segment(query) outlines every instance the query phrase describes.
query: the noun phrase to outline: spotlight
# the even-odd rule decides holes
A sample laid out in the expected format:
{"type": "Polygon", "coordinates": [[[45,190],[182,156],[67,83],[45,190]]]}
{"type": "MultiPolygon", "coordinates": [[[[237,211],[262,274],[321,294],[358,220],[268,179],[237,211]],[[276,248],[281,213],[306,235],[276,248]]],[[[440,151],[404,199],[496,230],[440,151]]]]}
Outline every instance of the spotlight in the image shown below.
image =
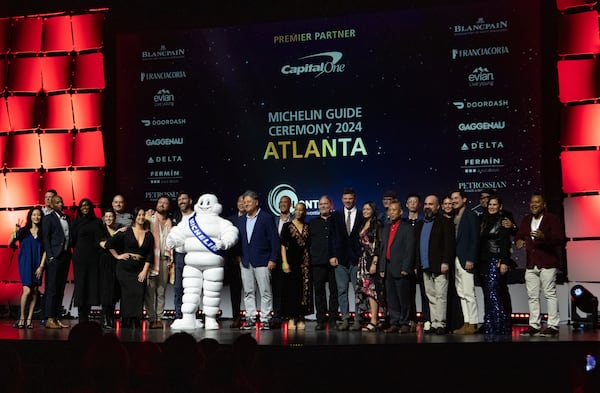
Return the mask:
{"type": "Polygon", "coordinates": [[[575,328],[583,328],[581,329],[589,328],[596,329],[598,318],[598,298],[581,285],[575,285],[571,290],[571,308],[572,318],[575,328]],[[581,316],[578,311],[585,314],[585,317],[581,316]]]}

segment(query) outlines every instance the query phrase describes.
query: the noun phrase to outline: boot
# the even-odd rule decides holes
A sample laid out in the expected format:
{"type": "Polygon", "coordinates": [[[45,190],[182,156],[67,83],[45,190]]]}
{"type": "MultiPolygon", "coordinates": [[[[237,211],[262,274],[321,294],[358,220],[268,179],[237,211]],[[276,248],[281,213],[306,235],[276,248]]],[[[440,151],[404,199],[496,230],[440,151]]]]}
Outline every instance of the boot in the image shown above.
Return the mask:
{"type": "Polygon", "coordinates": [[[453,334],[459,335],[463,335],[470,334],[469,331],[471,331],[470,324],[468,323],[464,323],[462,327],[453,331],[453,334]]]}

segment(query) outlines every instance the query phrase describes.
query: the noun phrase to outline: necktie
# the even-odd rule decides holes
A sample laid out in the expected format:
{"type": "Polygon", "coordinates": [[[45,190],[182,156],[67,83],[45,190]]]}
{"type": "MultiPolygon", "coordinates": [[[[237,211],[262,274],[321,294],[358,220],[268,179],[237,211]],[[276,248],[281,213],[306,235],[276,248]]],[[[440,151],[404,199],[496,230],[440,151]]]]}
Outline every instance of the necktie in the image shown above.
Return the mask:
{"type": "Polygon", "coordinates": [[[347,215],[346,222],[346,226],[348,235],[350,235],[351,231],[352,231],[351,222],[351,211],[348,210],[347,215]]]}

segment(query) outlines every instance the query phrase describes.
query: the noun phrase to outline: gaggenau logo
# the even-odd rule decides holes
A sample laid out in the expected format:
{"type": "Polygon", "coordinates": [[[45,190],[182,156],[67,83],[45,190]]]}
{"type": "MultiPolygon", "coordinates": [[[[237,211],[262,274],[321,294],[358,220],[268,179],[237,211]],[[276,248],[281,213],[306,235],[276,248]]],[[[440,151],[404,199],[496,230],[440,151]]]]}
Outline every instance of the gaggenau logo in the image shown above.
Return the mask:
{"type": "Polygon", "coordinates": [[[289,75],[316,74],[314,77],[316,78],[324,74],[341,73],[345,71],[345,64],[341,64],[339,63],[343,55],[341,52],[333,51],[329,52],[324,52],[310,55],[299,58],[298,60],[306,60],[297,65],[287,64],[281,67],[281,73],[285,75],[289,75]]]}
{"type": "Polygon", "coordinates": [[[506,125],[506,121],[493,121],[489,122],[483,122],[461,123],[458,126],[458,131],[467,131],[490,130],[501,130],[505,129],[506,125]]]}

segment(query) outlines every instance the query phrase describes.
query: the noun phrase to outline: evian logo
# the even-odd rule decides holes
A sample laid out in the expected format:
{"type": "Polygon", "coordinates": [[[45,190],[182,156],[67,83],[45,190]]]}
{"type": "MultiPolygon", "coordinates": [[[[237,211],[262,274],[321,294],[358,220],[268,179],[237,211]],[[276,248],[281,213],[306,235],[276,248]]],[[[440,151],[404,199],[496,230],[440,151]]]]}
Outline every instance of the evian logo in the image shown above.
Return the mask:
{"type": "Polygon", "coordinates": [[[323,74],[340,73],[345,72],[345,64],[339,64],[340,61],[343,55],[341,52],[334,51],[330,52],[324,52],[306,56],[300,58],[297,60],[303,60],[303,64],[295,65],[291,65],[287,64],[281,67],[281,74],[288,75],[293,74],[298,75],[312,73],[316,74],[315,77],[316,78],[323,74]]]}
{"type": "Polygon", "coordinates": [[[164,107],[169,106],[173,107],[175,103],[175,96],[167,89],[161,89],[154,95],[153,99],[155,108],[156,107],[164,107]]]}
{"type": "Polygon", "coordinates": [[[476,87],[493,86],[495,77],[494,73],[490,71],[487,67],[477,67],[467,76],[469,87],[476,87]]]}
{"type": "Polygon", "coordinates": [[[477,19],[476,23],[469,25],[454,25],[452,28],[453,34],[456,36],[474,34],[492,33],[501,32],[507,31],[509,24],[507,20],[498,21],[489,23],[484,20],[483,16],[477,19]]]}

